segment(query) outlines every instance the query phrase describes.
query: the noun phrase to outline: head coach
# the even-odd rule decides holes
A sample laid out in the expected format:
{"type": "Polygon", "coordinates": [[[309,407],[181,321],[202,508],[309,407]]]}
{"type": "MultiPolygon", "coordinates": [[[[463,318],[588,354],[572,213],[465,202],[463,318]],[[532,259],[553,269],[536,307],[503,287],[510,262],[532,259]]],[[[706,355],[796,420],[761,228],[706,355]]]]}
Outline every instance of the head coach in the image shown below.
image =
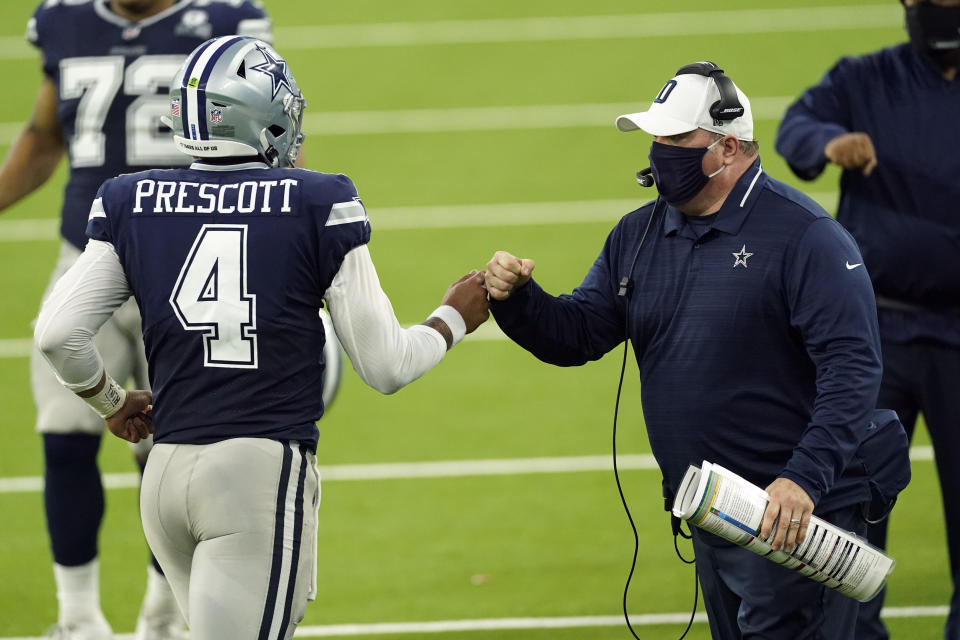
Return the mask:
{"type": "MultiPolygon", "coordinates": [[[[610,234],[582,283],[572,293],[556,297],[545,292],[531,276],[535,263],[498,250],[488,264],[486,281],[495,318],[506,335],[542,360],[563,367],[598,359],[626,339],[632,342],[641,377],[641,399],[651,446],[669,488],[675,491],[688,465],[710,459],[766,489],[771,499],[763,520],[762,535],[775,531],[774,547],[791,551],[804,537],[811,512],[851,531],[866,532],[859,506],[870,494],[863,479],[843,474],[870,425],[881,376],[880,345],[873,290],[856,243],[846,231],[809,197],[767,175],[760,165],[749,100],[715,64],[701,61],[681,68],[660,90],[648,111],[618,117],[620,131],[642,130],[651,135],[650,166],[638,179],[656,181],[659,198],[624,216],[610,234]]],[[[694,547],[713,638],[815,638],[850,640],[858,602],[695,528],[694,547]]]]}

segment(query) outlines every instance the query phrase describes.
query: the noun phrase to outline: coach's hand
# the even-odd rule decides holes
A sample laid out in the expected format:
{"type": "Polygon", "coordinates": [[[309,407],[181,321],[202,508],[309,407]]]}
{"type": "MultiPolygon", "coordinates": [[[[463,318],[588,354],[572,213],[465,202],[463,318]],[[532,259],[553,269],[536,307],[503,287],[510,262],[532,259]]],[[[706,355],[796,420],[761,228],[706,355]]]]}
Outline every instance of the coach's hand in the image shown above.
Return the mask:
{"type": "Polygon", "coordinates": [[[487,292],[484,288],[484,272],[473,270],[450,285],[442,300],[441,304],[451,306],[459,312],[464,321],[467,335],[472,332],[489,317],[489,305],[487,299],[487,292]]]}
{"type": "Polygon", "coordinates": [[[863,176],[869,176],[878,164],[877,157],[871,138],[865,133],[856,132],[842,134],[830,140],[824,148],[824,153],[828,160],[846,169],[863,168],[863,176]]]}
{"type": "Polygon", "coordinates": [[[778,478],[765,489],[770,498],[763,518],[760,535],[762,539],[768,539],[776,521],[776,531],[771,548],[791,553],[805,539],[814,504],[806,492],[797,484],[787,478],[778,478]]]}
{"type": "Polygon", "coordinates": [[[107,427],[115,435],[134,444],[147,437],[155,431],[150,413],[152,409],[152,392],[144,390],[131,390],[126,393],[125,402],[118,412],[106,420],[107,427]]]}
{"type": "Polygon", "coordinates": [[[535,267],[533,259],[520,259],[504,251],[497,251],[487,265],[485,281],[487,290],[491,298],[497,300],[506,300],[515,290],[520,288],[528,282],[535,267]]]}

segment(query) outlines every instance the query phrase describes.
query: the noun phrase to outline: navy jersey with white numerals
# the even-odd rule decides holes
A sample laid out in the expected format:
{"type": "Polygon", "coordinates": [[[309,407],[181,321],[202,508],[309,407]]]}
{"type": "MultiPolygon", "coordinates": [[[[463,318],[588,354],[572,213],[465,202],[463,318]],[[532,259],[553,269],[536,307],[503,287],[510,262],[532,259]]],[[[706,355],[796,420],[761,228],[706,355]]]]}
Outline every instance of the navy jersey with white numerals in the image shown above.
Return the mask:
{"type": "Polygon", "coordinates": [[[38,7],[28,24],[27,39],[41,50],[44,73],[54,82],[57,91],[59,120],[70,159],[70,176],[65,189],[61,223],[61,235],[80,249],[87,243],[84,232],[90,204],[103,181],[118,174],[153,167],[185,166],[190,160],[176,151],[167,128],[158,119],[169,111],[168,89],[170,80],[188,53],[211,37],[240,33],[270,40],[270,22],[258,2],[251,0],[179,0],[169,9],[135,24],[110,11],[107,0],[47,0],[38,7]]]}
{"type": "Polygon", "coordinates": [[[155,442],[205,444],[233,437],[259,437],[294,440],[317,446],[316,420],[323,414],[322,389],[324,331],[317,311],[348,251],[369,242],[370,224],[352,182],[346,176],[299,169],[269,169],[261,162],[225,167],[196,163],[188,169],[154,170],[120,176],[103,184],[89,213],[88,236],[114,245],[142,314],[150,381],[154,396],[155,442]]]}

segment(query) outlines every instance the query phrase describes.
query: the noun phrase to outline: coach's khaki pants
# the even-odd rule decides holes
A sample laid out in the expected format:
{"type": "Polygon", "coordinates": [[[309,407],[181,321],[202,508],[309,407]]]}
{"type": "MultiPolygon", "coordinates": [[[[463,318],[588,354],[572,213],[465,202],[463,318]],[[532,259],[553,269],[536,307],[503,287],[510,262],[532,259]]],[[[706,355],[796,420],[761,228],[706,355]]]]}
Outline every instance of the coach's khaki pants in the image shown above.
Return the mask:
{"type": "Polygon", "coordinates": [[[289,639],[304,615],[307,600],[315,598],[317,509],[321,493],[314,455],[294,442],[252,438],[235,438],[208,445],[157,444],[151,452],[141,487],[141,514],[146,538],[165,573],[194,640],[226,640],[289,639]]]}

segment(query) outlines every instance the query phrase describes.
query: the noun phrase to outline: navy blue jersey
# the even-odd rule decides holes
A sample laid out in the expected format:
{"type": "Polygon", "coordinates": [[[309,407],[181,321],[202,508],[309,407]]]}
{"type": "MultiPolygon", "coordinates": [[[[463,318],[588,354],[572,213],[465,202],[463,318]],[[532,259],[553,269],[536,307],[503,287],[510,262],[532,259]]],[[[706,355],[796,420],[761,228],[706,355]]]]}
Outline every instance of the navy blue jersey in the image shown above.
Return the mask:
{"type": "Polygon", "coordinates": [[[259,4],[251,0],[180,0],[167,10],[138,23],[129,22],[110,11],[107,0],[68,1],[49,0],[38,7],[28,25],[27,37],[42,52],[44,73],[55,83],[58,95],[58,116],[70,159],[70,176],[65,189],[60,234],[80,249],[87,243],[84,233],[89,208],[99,186],[109,177],[149,167],[181,166],[188,163],[188,158],[176,151],[167,128],[158,119],[169,111],[168,87],[170,81],[188,53],[211,37],[240,33],[268,39],[271,26],[259,4]]]}
{"type": "Polygon", "coordinates": [[[640,370],[643,412],[652,450],[670,487],[675,491],[688,465],[715,462],[764,487],[780,475],[797,482],[820,507],[828,510],[859,502],[869,496],[862,478],[847,485],[840,479],[870,425],[881,376],[880,351],[874,296],[861,256],[851,236],[810,198],[762,173],[759,160],[744,175],[705,229],[662,201],[639,254],[638,245],[653,212],[650,204],[622,218],[582,283],[571,295],[549,296],[532,280],[506,301],[490,303],[495,319],[508,336],[546,362],[574,366],[600,357],[623,341],[628,329],[626,298],[618,295],[621,278],[631,274],[634,281],[629,310],[629,334],[640,370]]]}
{"type": "Polygon", "coordinates": [[[960,180],[960,79],[944,80],[938,67],[905,43],[857,58],[842,58],[815,87],[809,89],[787,110],[777,135],[776,147],[799,177],[811,180],[820,174],[827,162],[823,147],[833,138],[847,132],[868,133],[876,150],[878,165],[868,177],[859,169],[843,171],[837,218],[857,239],[877,293],[880,310],[880,324],[884,339],[900,342],[915,340],[936,341],[960,347],[960,180]]]}
{"type": "Polygon", "coordinates": [[[369,241],[370,225],[352,182],[347,177],[298,169],[268,169],[260,162],[228,168],[197,164],[188,169],[154,170],[120,176],[103,184],[94,202],[87,231],[90,238],[113,243],[141,312],[150,382],[154,395],[155,442],[204,444],[232,437],[259,437],[302,441],[317,446],[316,420],[322,415],[323,327],[317,311],[347,252],[369,241]]]}

